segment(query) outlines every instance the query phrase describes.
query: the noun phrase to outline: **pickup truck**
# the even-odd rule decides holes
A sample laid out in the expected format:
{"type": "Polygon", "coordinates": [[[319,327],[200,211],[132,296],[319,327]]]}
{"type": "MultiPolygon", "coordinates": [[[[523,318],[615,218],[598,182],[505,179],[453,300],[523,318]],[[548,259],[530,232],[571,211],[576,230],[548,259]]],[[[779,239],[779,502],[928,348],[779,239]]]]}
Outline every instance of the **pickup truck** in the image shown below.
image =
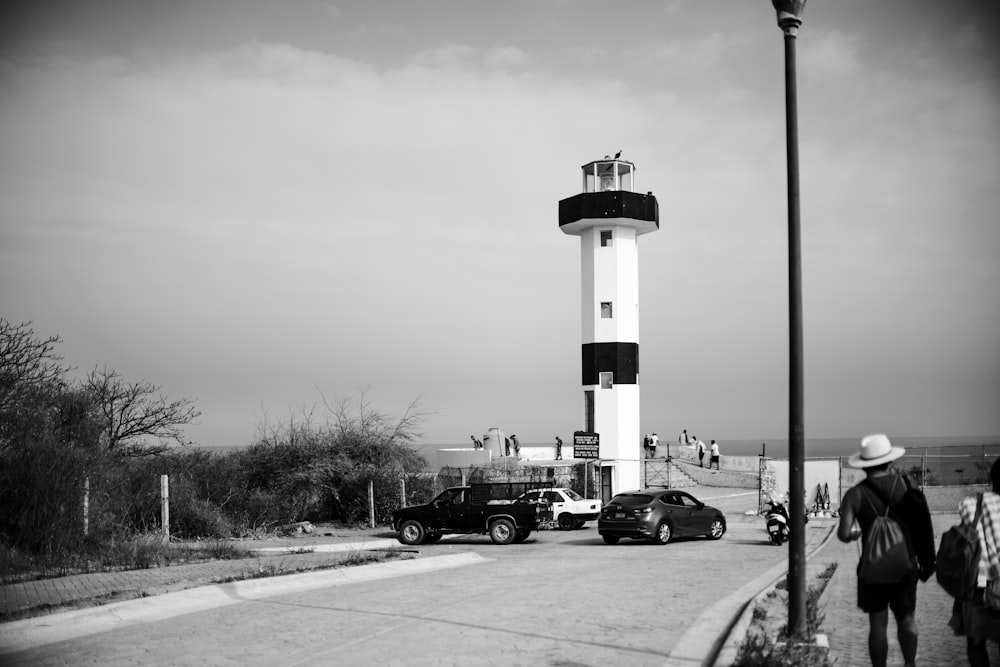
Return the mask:
{"type": "Polygon", "coordinates": [[[532,531],[537,529],[542,520],[551,520],[551,514],[545,516],[545,509],[534,503],[513,502],[513,498],[528,489],[547,485],[547,483],[485,483],[448,488],[427,504],[405,507],[392,512],[392,524],[400,542],[407,545],[437,542],[444,534],[488,534],[494,543],[503,545],[526,540],[532,531]]]}

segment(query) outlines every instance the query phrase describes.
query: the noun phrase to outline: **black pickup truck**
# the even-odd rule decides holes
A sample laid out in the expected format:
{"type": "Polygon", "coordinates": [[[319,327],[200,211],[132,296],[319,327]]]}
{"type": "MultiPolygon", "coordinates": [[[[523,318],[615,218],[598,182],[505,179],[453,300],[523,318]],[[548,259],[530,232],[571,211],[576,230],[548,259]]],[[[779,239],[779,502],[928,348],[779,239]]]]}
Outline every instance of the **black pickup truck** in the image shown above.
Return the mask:
{"type": "Polygon", "coordinates": [[[437,542],[444,534],[488,534],[495,544],[506,544],[525,541],[532,531],[537,529],[541,521],[551,520],[551,510],[546,517],[546,508],[540,504],[512,501],[516,496],[530,489],[545,486],[550,482],[484,483],[448,488],[427,504],[404,507],[393,512],[392,523],[401,543],[411,545],[437,542]]]}

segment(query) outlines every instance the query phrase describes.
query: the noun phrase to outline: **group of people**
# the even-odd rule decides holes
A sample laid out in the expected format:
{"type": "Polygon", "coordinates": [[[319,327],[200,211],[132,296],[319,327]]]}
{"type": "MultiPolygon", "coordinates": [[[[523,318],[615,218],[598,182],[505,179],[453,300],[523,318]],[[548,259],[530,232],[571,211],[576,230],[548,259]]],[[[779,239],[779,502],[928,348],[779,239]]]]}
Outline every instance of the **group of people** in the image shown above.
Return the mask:
{"type": "MultiPolygon", "coordinates": [[[[505,456],[510,456],[511,452],[511,447],[513,446],[515,457],[520,457],[520,442],[515,434],[505,438],[504,448],[505,456]]],[[[555,460],[562,460],[562,450],[563,442],[561,438],[556,435],[555,460]]],[[[480,450],[484,448],[483,442],[473,435],[470,435],[475,450],[480,450]]]]}
{"type": "Polygon", "coordinates": [[[654,431],[653,433],[644,435],[643,442],[643,446],[645,454],[645,458],[655,458],[656,454],[656,450],[659,444],[659,439],[657,434],[654,431]]]}
{"type": "MultiPolygon", "coordinates": [[[[516,435],[512,435],[504,438],[504,456],[511,456],[511,447],[513,446],[515,456],[519,458],[520,452],[520,445],[516,435]]],[[[476,450],[480,450],[484,448],[484,443],[473,435],[470,436],[470,437],[476,450]]]]}
{"type": "MultiPolygon", "coordinates": [[[[893,462],[905,453],[904,448],[892,445],[886,434],[874,434],[862,439],[859,452],[850,457],[848,465],[865,470],[866,478],[846,492],[840,507],[840,518],[837,535],[843,543],[861,539],[863,546],[858,571],[858,607],[869,616],[869,656],[873,667],[886,666],[888,651],[888,616],[890,609],[896,620],[898,641],[906,666],[915,666],[918,638],[915,616],[918,580],[927,582],[935,572],[936,550],[932,523],[926,499],[920,489],[893,468],[893,462]],[[877,524],[883,515],[889,515],[902,526],[912,565],[910,571],[901,571],[897,581],[887,583],[866,574],[862,566],[875,543],[879,541],[877,524]]],[[[972,575],[975,581],[968,594],[955,599],[948,624],[956,634],[966,636],[967,660],[972,667],[989,666],[987,641],[1000,642],[1000,610],[987,603],[986,588],[1000,587],[1000,462],[1000,458],[993,464],[990,474],[990,490],[961,500],[958,514],[963,525],[973,528],[979,544],[979,557],[972,575]]]]}
{"type": "Polygon", "coordinates": [[[700,467],[704,467],[704,459],[707,451],[710,457],[709,468],[710,470],[714,464],[716,470],[720,470],[720,446],[716,440],[712,439],[709,447],[706,447],[705,443],[695,435],[689,435],[684,428],[678,437],[678,441],[682,446],[695,447],[700,467]]]}

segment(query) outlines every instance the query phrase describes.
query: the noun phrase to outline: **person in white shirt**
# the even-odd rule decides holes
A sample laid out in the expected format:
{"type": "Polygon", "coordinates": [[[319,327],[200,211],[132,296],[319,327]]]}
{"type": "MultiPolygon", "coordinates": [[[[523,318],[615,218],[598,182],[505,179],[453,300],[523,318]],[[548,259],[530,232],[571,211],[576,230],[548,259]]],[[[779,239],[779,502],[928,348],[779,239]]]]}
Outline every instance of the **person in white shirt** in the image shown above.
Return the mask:
{"type": "Polygon", "coordinates": [[[709,467],[711,470],[713,463],[718,471],[720,468],[720,450],[718,444],[715,439],[711,440],[710,455],[710,465],[709,467]]]}

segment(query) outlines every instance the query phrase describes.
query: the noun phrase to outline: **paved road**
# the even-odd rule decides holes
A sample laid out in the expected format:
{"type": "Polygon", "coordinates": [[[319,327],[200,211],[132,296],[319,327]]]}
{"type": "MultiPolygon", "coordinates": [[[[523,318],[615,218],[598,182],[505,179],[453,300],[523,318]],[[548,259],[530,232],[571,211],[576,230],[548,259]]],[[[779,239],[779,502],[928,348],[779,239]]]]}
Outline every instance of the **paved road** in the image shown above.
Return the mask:
{"type": "MultiPolygon", "coordinates": [[[[456,538],[420,549],[425,556],[476,553],[463,567],[280,594],[121,627],[5,656],[8,664],[54,665],[79,664],[124,665],[144,664],[359,665],[511,665],[700,664],[705,657],[705,644],[723,635],[737,608],[785,568],[787,551],[765,544],[762,520],[730,514],[729,532],[720,540],[680,540],[665,546],[627,541],[613,547],[602,543],[593,524],[577,532],[547,531],[536,534],[524,544],[500,547],[479,536],[456,538]]],[[[808,526],[807,545],[816,546],[828,532],[830,523],[816,521],[808,526]]]]}

